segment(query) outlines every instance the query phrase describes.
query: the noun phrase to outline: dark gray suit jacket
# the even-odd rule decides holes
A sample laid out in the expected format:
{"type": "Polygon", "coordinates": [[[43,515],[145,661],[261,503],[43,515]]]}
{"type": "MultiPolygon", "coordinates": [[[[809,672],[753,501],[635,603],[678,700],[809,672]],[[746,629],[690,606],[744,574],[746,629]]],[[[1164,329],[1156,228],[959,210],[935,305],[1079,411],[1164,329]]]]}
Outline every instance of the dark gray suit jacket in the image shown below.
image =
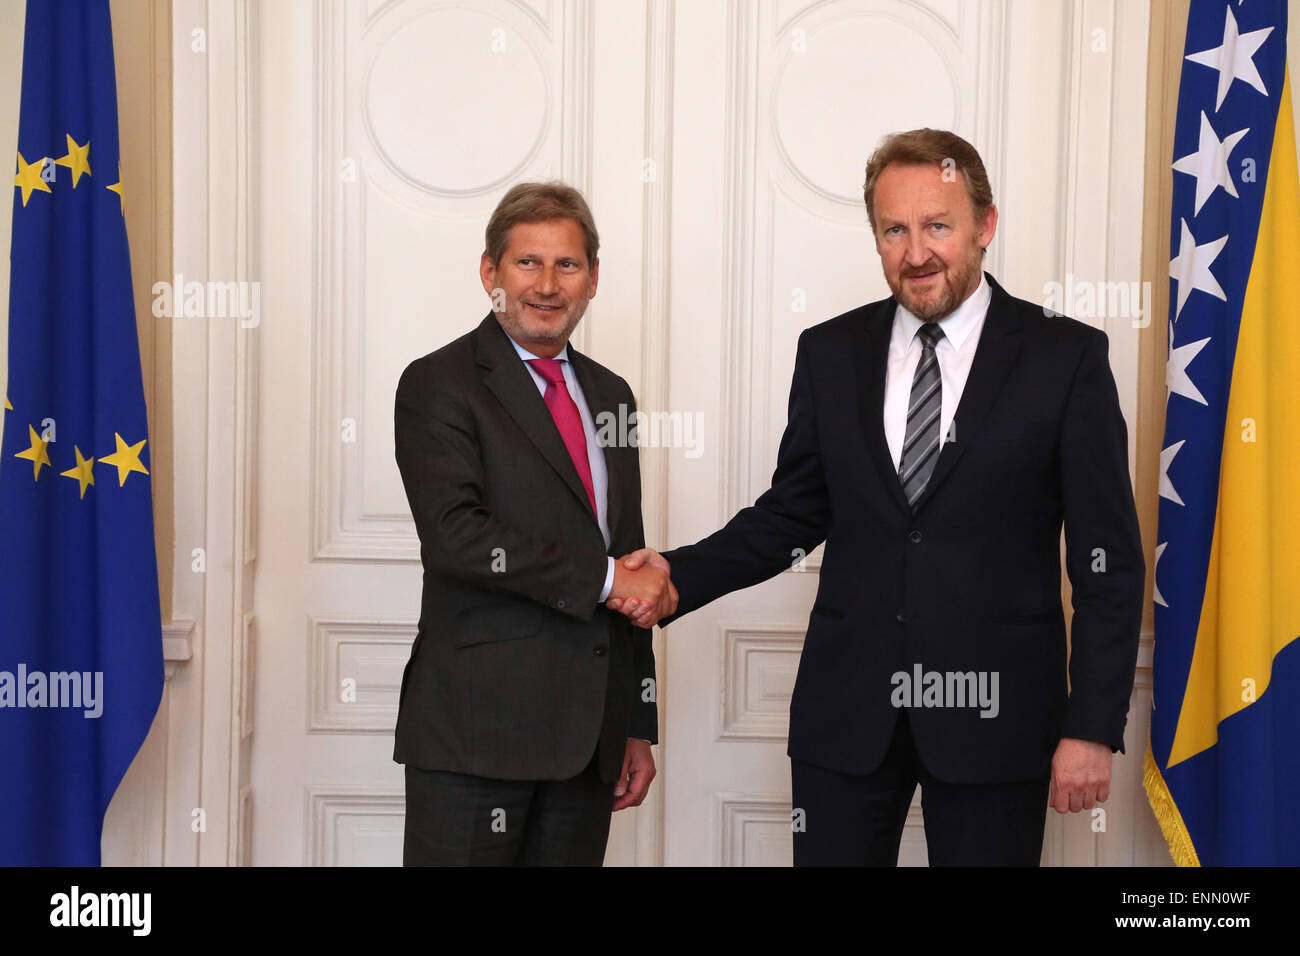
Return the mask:
{"type": "MultiPolygon", "coordinates": [[[[657,741],[657,712],[653,691],[654,665],[650,634],[597,603],[607,575],[607,548],[578,473],[534,381],[492,312],[476,329],[408,365],[398,384],[395,409],[395,454],[420,539],[424,576],[419,629],[403,679],[393,756],[398,763],[501,779],[564,779],[582,772],[598,746],[601,779],[617,778],[628,736],[657,741]]],[[[608,475],[609,553],[618,556],[643,546],[638,449],[634,446],[603,448],[608,475]]],[[[569,358],[596,423],[604,411],[626,420],[634,408],[634,397],[625,380],[569,346],[569,358]]]]}

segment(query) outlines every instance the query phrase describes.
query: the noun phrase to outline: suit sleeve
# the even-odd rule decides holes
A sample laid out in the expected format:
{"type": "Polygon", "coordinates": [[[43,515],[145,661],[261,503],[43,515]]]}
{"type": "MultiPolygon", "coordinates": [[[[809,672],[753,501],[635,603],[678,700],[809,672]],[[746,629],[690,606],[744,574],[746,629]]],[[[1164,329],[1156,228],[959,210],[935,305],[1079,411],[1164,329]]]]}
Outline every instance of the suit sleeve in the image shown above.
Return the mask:
{"type": "Polygon", "coordinates": [[[474,418],[462,395],[452,387],[436,385],[427,370],[414,362],[400,377],[395,404],[395,455],[420,538],[426,568],[480,587],[517,594],[585,621],[592,618],[608,571],[608,556],[599,549],[581,553],[522,531],[493,516],[484,503],[484,477],[474,418]],[[493,555],[501,548],[506,560],[504,570],[493,569],[493,555]]]}
{"type": "Polygon", "coordinates": [[[814,406],[807,331],[799,337],[788,408],[787,425],[779,447],[777,464],[769,489],[751,506],[740,511],[724,527],[696,544],[665,553],[679,597],[678,612],[662,624],[699,608],[728,593],[760,583],[793,566],[799,554],[808,554],[826,538],[830,519],[830,507],[820,454],[814,406]]]}
{"type": "Polygon", "coordinates": [[[634,649],[634,667],[637,677],[631,709],[632,716],[628,736],[646,740],[653,744],[658,742],[657,685],[651,630],[629,625],[634,649]]]}
{"type": "Polygon", "coordinates": [[[1145,577],[1141,538],[1127,464],[1127,434],[1107,356],[1107,336],[1095,330],[1090,333],[1068,397],[1059,449],[1059,460],[1065,530],[1067,571],[1071,582],[1073,612],[1069,669],[1070,690],[1062,736],[1097,741],[1123,753],[1123,737],[1138,651],[1145,577]]]}

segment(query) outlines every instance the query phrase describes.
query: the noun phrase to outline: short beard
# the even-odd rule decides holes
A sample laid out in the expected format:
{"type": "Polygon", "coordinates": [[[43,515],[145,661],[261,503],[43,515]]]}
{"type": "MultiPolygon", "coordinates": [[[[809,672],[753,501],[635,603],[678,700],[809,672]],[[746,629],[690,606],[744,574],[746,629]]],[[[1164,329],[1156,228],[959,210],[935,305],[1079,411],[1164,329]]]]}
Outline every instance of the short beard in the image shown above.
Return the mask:
{"type": "Polygon", "coordinates": [[[945,281],[945,291],[943,295],[926,305],[919,303],[904,291],[904,278],[899,279],[897,285],[889,281],[890,288],[896,300],[910,313],[925,324],[937,323],[953,313],[978,285],[982,264],[982,250],[977,249],[976,257],[968,263],[963,263],[967,268],[951,276],[952,281],[945,281]],[[957,288],[957,283],[961,284],[963,288],[957,288]]]}
{"type": "Polygon", "coordinates": [[[902,285],[895,291],[895,295],[907,311],[924,323],[929,324],[938,322],[952,313],[960,304],[963,300],[949,282],[945,282],[945,293],[939,298],[924,306],[916,302],[903,292],[902,285]]]}
{"type": "Polygon", "coordinates": [[[562,326],[554,328],[535,331],[531,330],[521,316],[526,307],[519,302],[518,312],[514,313],[508,308],[498,314],[499,321],[511,338],[518,342],[566,343],[585,313],[585,308],[580,310],[562,326]]]}

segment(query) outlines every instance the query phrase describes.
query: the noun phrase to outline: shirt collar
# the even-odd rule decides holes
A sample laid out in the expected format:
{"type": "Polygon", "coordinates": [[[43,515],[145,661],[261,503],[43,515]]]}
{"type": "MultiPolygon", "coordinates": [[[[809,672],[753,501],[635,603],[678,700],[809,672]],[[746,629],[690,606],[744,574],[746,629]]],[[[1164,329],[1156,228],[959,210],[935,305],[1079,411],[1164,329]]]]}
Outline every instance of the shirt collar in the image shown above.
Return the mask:
{"type": "MultiPolygon", "coordinates": [[[[542,358],[530,352],[522,346],[507,334],[508,339],[521,359],[525,362],[542,358]]],[[[563,361],[568,361],[567,341],[565,345],[555,357],[557,359],[563,361]]]]}
{"type": "MultiPolygon", "coordinates": [[[[955,350],[959,350],[980,319],[985,315],[991,300],[991,289],[981,269],[979,285],[976,290],[961,303],[951,314],[940,320],[938,324],[955,350]]],[[[916,334],[924,323],[899,303],[896,308],[896,320],[903,334],[902,341],[904,349],[909,347],[916,334]]]]}

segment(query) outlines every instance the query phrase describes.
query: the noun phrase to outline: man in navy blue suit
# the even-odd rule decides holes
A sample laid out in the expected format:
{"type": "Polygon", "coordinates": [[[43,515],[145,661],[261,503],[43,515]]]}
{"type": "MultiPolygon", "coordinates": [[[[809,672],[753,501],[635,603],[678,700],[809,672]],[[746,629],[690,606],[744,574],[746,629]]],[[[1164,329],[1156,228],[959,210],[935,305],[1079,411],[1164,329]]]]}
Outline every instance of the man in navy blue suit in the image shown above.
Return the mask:
{"type": "MultiPolygon", "coordinates": [[[[1060,813],[1090,809],[1107,798],[1113,752],[1121,751],[1139,638],[1145,569],[1127,462],[1127,438],[1103,332],[1010,295],[980,266],[999,219],[982,161],[971,144],[949,132],[924,129],[888,136],[867,163],[864,199],[891,296],[809,328],[799,338],[786,427],[770,489],[714,535],[660,556],[645,548],[625,560],[629,568],[650,562],[669,572],[680,596],[675,618],[780,572],[824,541],[825,551],[789,714],[793,806],[804,813],[794,841],[795,864],[894,865],[911,796],[920,783],[930,864],[1038,865],[1048,802],[1060,813]],[[1060,537],[1063,524],[1074,601],[1068,666],[1060,583],[1060,537]]],[[[644,627],[657,621],[656,610],[635,600],[608,603],[644,627]]]]}

